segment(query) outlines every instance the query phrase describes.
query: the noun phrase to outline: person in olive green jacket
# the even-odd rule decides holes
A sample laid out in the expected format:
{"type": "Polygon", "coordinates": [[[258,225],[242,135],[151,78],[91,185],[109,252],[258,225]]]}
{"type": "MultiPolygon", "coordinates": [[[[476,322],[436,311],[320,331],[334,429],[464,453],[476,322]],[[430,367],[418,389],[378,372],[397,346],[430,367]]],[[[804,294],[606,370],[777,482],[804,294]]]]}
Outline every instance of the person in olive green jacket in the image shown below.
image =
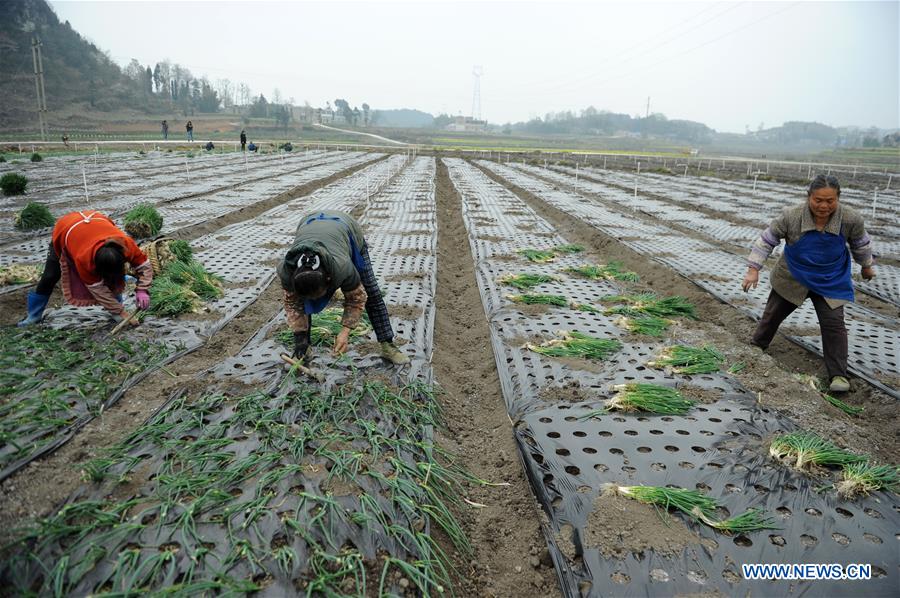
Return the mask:
{"type": "Polygon", "coordinates": [[[397,365],[408,363],[410,359],[393,344],[393,334],[387,309],[373,271],[361,227],[349,214],[336,211],[321,211],[303,216],[297,229],[294,242],[277,269],[283,290],[284,305],[287,321],[294,334],[294,357],[303,359],[311,343],[311,316],[324,310],[339,288],[345,297],[341,331],[335,340],[333,351],[335,355],[343,354],[348,349],[350,332],[359,322],[364,308],[367,313],[381,347],[381,356],[397,365]]]}

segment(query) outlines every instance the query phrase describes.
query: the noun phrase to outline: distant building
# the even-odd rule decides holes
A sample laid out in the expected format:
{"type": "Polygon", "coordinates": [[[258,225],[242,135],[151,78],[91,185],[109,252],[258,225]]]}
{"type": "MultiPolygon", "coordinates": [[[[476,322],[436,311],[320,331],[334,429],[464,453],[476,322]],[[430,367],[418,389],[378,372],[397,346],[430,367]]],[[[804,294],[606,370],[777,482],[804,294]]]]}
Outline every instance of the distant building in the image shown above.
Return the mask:
{"type": "Polygon", "coordinates": [[[446,130],[458,132],[477,131],[484,131],[487,127],[487,122],[484,120],[477,120],[472,117],[462,116],[457,116],[451,123],[446,126],[446,130]]]}

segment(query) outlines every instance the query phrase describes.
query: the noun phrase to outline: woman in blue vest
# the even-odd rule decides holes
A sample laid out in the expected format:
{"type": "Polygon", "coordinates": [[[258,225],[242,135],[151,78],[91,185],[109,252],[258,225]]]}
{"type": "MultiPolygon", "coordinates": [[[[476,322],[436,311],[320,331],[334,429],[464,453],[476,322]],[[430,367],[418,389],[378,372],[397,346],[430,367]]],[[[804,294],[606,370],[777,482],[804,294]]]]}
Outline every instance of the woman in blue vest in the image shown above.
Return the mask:
{"type": "Polygon", "coordinates": [[[382,357],[398,365],[408,363],[410,359],[393,344],[393,334],[387,309],[373,272],[361,228],[356,220],[346,213],[334,211],[323,211],[304,216],[296,232],[294,243],[277,269],[284,293],[284,305],[287,321],[294,334],[294,357],[303,358],[310,345],[311,315],[320,312],[327,306],[337,289],[341,289],[344,297],[344,309],[341,322],[342,328],[334,343],[334,355],[341,355],[348,349],[350,331],[358,324],[364,308],[367,313],[380,345],[382,357]]]}
{"type": "Polygon", "coordinates": [[[848,339],[844,318],[843,305],[854,300],[854,291],[851,276],[851,258],[862,266],[861,276],[868,281],[875,276],[871,241],[865,229],[862,216],[852,208],[839,204],[840,186],[836,177],[819,175],[810,184],[806,201],[799,205],[785,209],[758,238],[752,247],[742,287],[745,292],[757,286],[760,269],[783,238],[786,242],[784,252],[770,275],[772,287],[764,312],[752,339],[752,344],[764,349],[768,347],[781,323],[808,297],[812,300],[820,324],[824,358],[830,382],[830,392],[846,392],[850,390],[847,374],[848,339]]]}

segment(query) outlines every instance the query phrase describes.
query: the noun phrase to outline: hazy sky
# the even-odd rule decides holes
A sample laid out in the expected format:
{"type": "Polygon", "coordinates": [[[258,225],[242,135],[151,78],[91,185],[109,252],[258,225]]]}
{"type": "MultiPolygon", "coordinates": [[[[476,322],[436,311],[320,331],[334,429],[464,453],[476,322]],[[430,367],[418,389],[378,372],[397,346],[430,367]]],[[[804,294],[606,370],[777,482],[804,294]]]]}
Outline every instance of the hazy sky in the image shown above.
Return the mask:
{"type": "Polygon", "coordinates": [[[124,66],[132,57],[147,65],[167,58],[189,68],[194,74],[243,82],[270,98],[276,87],[284,97],[321,106],[337,97],[376,108],[416,108],[434,113],[471,114],[473,94],[473,66],[482,65],[481,112],[491,122],[519,121],[559,110],[577,111],[587,107],[643,115],[649,95],[651,112],[703,122],[720,131],[744,132],[744,127],[775,126],[787,120],[814,120],[832,125],[900,127],[900,40],[900,2],[454,2],[161,2],[52,0],[56,13],[124,66]]]}

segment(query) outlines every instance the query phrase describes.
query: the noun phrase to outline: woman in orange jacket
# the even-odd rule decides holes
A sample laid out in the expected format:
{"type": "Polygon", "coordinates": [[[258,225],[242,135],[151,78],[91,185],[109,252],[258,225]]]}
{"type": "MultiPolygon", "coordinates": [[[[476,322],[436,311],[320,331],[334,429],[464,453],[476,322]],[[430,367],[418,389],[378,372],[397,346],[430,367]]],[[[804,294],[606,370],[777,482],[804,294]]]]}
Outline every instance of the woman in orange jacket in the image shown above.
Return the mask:
{"type": "Polygon", "coordinates": [[[26,318],[19,322],[19,327],[40,322],[54,288],[61,278],[64,296],[67,302],[76,306],[102,305],[117,322],[128,316],[121,299],[125,284],[125,264],[129,263],[137,279],[135,298],[137,309],[148,309],[150,302],[149,289],[153,276],[151,263],[129,235],[114,225],[110,218],[96,211],[72,212],[58,219],[54,227],[43,274],[34,291],[28,293],[26,318]]]}

